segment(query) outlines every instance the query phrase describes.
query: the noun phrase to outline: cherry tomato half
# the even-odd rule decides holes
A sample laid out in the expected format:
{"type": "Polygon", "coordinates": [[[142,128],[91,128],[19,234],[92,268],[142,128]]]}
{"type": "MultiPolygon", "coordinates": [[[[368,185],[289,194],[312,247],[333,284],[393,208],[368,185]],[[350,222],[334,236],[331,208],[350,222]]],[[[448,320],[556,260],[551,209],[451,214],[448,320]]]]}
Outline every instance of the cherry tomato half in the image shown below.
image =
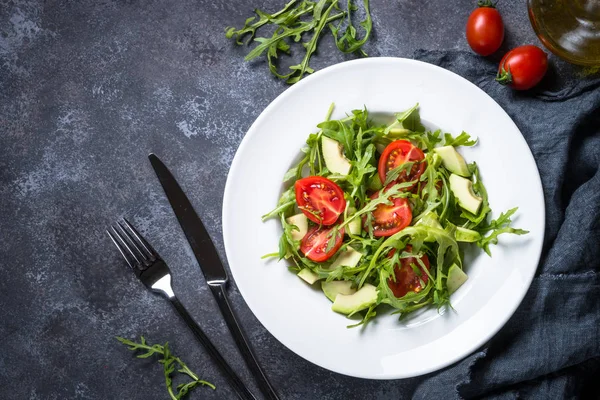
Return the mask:
{"type": "MultiPolygon", "coordinates": [[[[406,258],[400,258],[400,265],[397,265],[394,270],[395,281],[390,277],[387,282],[395,297],[400,298],[406,295],[409,291],[418,292],[422,290],[421,281],[426,284],[428,281],[428,276],[427,274],[420,265],[416,257],[410,257],[406,258]],[[412,264],[421,269],[421,276],[417,275],[411,265],[412,264]]],[[[420,258],[423,263],[428,270],[430,269],[430,263],[427,255],[423,254],[420,258]]],[[[395,254],[395,248],[387,254],[390,258],[395,254]]],[[[412,251],[412,245],[407,245],[405,249],[408,252],[412,251]]]]}
{"type": "Polygon", "coordinates": [[[345,210],[346,202],[342,189],[335,183],[328,179],[317,176],[310,176],[296,181],[295,186],[295,194],[297,203],[299,207],[308,219],[318,224],[326,225],[330,225],[336,222],[340,214],[345,210]]]}
{"type": "Polygon", "coordinates": [[[335,238],[332,237],[332,233],[333,227],[325,227],[313,226],[302,239],[300,249],[303,254],[312,261],[319,262],[325,261],[335,254],[342,244],[342,241],[345,233],[343,228],[339,230],[335,238]],[[335,240],[333,247],[332,246],[328,252],[327,250],[330,240],[335,240]]]}
{"type": "MultiPolygon", "coordinates": [[[[373,217],[373,235],[376,237],[383,237],[390,236],[398,232],[408,226],[412,220],[412,212],[408,201],[404,198],[396,198],[392,200],[392,205],[379,204],[372,213],[373,217]]],[[[379,197],[380,192],[376,192],[369,198],[374,199],[379,197]]],[[[366,216],[363,220],[366,225],[366,216]]],[[[368,226],[364,229],[368,231],[368,226]]]]}
{"type": "Polygon", "coordinates": [[[398,183],[417,180],[422,175],[426,168],[427,164],[424,160],[425,156],[422,150],[415,146],[410,142],[406,140],[396,140],[388,145],[384,150],[379,160],[378,171],[381,182],[385,183],[388,172],[408,162],[415,162],[409,171],[403,171],[395,182],[398,183]]]}
{"type": "Polygon", "coordinates": [[[503,85],[507,85],[516,90],[527,90],[538,84],[544,76],[548,67],[547,54],[538,47],[533,45],[525,45],[513,49],[506,54],[502,59],[499,65],[498,74],[496,80],[503,85]]]}
{"type": "Polygon", "coordinates": [[[473,51],[479,55],[486,56],[491,54],[498,50],[502,43],[504,38],[504,27],[501,15],[491,2],[479,7],[472,12],[469,17],[466,26],[466,37],[469,44],[473,51]]]}

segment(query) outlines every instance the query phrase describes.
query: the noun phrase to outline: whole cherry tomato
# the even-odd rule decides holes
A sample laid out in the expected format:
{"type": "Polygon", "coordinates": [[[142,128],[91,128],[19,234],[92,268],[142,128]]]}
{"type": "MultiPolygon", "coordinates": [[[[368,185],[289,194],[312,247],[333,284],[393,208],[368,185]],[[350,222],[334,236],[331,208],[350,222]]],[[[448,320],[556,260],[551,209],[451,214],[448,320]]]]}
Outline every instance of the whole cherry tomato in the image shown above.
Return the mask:
{"type": "Polygon", "coordinates": [[[479,7],[472,12],[469,17],[466,26],[466,37],[469,44],[473,51],[480,55],[485,56],[489,55],[498,50],[501,45],[504,38],[504,27],[501,15],[495,7],[495,5],[489,1],[479,1],[479,7]]]}
{"type": "Polygon", "coordinates": [[[516,90],[524,90],[529,89],[538,84],[544,76],[548,67],[547,54],[538,47],[533,45],[525,45],[513,49],[506,54],[502,59],[500,63],[496,80],[503,85],[507,85],[516,90]]]}

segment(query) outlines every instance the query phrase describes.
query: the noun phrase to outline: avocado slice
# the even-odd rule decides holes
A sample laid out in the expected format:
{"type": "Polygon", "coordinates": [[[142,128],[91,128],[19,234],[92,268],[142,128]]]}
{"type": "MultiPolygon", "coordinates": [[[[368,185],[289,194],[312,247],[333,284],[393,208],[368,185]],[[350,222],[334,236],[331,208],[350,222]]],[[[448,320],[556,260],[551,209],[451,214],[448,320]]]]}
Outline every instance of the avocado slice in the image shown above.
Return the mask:
{"type": "Polygon", "coordinates": [[[461,154],[457,152],[453,146],[443,146],[443,147],[434,148],[434,152],[439,155],[442,159],[442,163],[444,167],[453,173],[465,177],[469,177],[471,174],[465,161],[461,154]]]}
{"type": "Polygon", "coordinates": [[[461,227],[456,227],[455,233],[455,237],[456,241],[461,242],[475,242],[481,239],[481,235],[479,232],[461,227]]]}
{"type": "Polygon", "coordinates": [[[351,165],[348,159],[343,155],[342,146],[339,142],[323,135],[321,137],[321,141],[323,156],[326,165],[330,172],[342,175],[348,175],[351,165]]]}
{"type": "Polygon", "coordinates": [[[300,213],[287,218],[286,220],[289,224],[297,226],[299,230],[291,230],[291,235],[293,240],[300,240],[306,235],[308,227],[308,220],[306,216],[302,213],[300,213]]]}
{"type": "Polygon", "coordinates": [[[369,284],[364,284],[364,286],[356,292],[350,295],[338,294],[335,298],[332,308],[333,311],[344,314],[349,315],[367,308],[376,303],[378,295],[376,287],[369,284]]]}
{"type": "MultiPolygon", "coordinates": [[[[397,127],[389,129],[388,136],[395,138],[402,138],[411,133],[412,133],[412,131],[408,129],[404,128],[397,127]]],[[[397,125],[400,126],[400,124],[397,125]]]]}
{"type": "Polygon", "coordinates": [[[449,178],[450,189],[451,189],[457,199],[460,206],[473,214],[477,214],[482,203],[482,199],[474,194],[472,187],[472,181],[463,177],[459,176],[455,174],[451,174],[449,178]]]}
{"type": "Polygon", "coordinates": [[[316,281],[320,279],[318,275],[308,268],[303,268],[297,275],[306,282],[311,285],[315,283],[316,281]]]}
{"type": "Polygon", "coordinates": [[[456,264],[452,264],[448,271],[447,286],[448,290],[450,294],[454,293],[458,288],[464,284],[468,278],[467,274],[456,264]]]}
{"type": "Polygon", "coordinates": [[[360,218],[354,218],[353,220],[348,223],[348,232],[353,235],[360,235],[362,231],[362,227],[361,220],[360,218]]]}
{"type": "MultiPolygon", "coordinates": [[[[359,218],[354,218],[348,223],[346,232],[353,235],[360,235],[362,231],[362,226],[361,219],[359,218]]],[[[355,212],[356,214],[356,209],[353,207],[349,207],[348,210],[348,218],[352,218],[351,217],[355,212]]]]}
{"type": "Polygon", "coordinates": [[[328,282],[324,281],[321,285],[323,291],[327,298],[333,302],[334,302],[338,294],[347,295],[351,295],[355,293],[356,289],[352,288],[352,281],[332,281],[328,282]]]}
{"type": "Polygon", "coordinates": [[[336,259],[331,265],[330,269],[334,269],[340,266],[355,267],[358,263],[363,255],[363,254],[351,247],[349,245],[344,251],[340,253],[336,259]]]}

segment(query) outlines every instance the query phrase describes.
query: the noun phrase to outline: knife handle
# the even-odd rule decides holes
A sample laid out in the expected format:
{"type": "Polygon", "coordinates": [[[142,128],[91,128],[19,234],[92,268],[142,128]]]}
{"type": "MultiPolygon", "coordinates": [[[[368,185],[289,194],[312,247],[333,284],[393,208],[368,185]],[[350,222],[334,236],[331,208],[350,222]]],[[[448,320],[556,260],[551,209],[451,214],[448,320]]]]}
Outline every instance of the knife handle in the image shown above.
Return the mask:
{"type": "Polygon", "coordinates": [[[256,400],[255,396],[249,391],[241,380],[218,351],[214,345],[189,314],[179,300],[175,297],[171,297],[170,300],[174,307],[179,313],[186,323],[217,365],[226,376],[232,385],[239,398],[243,400],[256,400]]]}
{"type": "Polygon", "coordinates": [[[233,336],[234,340],[244,359],[248,367],[256,379],[259,388],[265,397],[270,400],[280,400],[258,363],[255,357],[231,308],[226,295],[225,284],[224,283],[212,284],[209,285],[216,299],[222,314],[229,329],[233,336]]]}

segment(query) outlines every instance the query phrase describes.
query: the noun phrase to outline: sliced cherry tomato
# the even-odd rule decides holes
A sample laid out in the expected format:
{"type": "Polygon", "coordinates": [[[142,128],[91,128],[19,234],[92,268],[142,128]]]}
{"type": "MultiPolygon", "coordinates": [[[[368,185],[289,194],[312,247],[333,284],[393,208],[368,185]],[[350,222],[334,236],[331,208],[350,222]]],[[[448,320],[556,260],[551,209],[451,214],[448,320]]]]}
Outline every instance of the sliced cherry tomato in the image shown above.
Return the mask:
{"type": "Polygon", "coordinates": [[[312,261],[319,262],[325,261],[335,254],[342,244],[342,241],[345,233],[343,227],[339,230],[335,238],[332,237],[332,233],[333,227],[325,227],[313,226],[302,239],[300,249],[303,254],[312,261]],[[332,246],[328,252],[327,249],[331,240],[335,240],[333,247],[332,246]]]}
{"type": "Polygon", "coordinates": [[[415,146],[410,142],[406,140],[396,140],[388,145],[384,150],[379,160],[378,171],[381,182],[385,183],[388,172],[408,162],[415,162],[409,171],[403,171],[394,182],[399,183],[417,180],[422,175],[426,168],[427,164],[424,160],[425,156],[422,150],[415,146]]]}
{"type": "Polygon", "coordinates": [[[507,85],[516,90],[527,90],[538,84],[544,76],[548,68],[547,54],[538,47],[533,45],[525,45],[513,49],[506,54],[501,60],[496,80],[503,85],[507,85]]]}
{"type": "Polygon", "coordinates": [[[326,225],[330,225],[336,222],[340,214],[345,210],[346,202],[342,189],[335,183],[328,179],[317,176],[310,176],[296,181],[295,186],[295,192],[297,204],[304,214],[312,221],[318,224],[326,225]]]}
{"type": "MultiPolygon", "coordinates": [[[[404,198],[396,198],[392,200],[392,205],[379,204],[372,214],[374,219],[373,224],[373,235],[377,237],[391,236],[408,226],[412,219],[412,212],[408,201],[404,198]]],[[[379,197],[380,192],[377,192],[370,196],[371,199],[375,199],[379,197]]],[[[366,217],[362,220],[366,223],[366,217]]],[[[365,226],[365,231],[369,228],[365,226]]]]}
{"type": "Polygon", "coordinates": [[[488,1],[473,11],[469,17],[466,26],[466,37],[469,44],[475,53],[484,56],[490,55],[498,50],[502,43],[504,38],[504,27],[501,15],[491,2],[492,1],[488,1]]]}
{"type": "MultiPolygon", "coordinates": [[[[400,258],[400,265],[395,267],[394,271],[395,279],[389,278],[387,282],[395,297],[400,298],[406,295],[409,291],[418,292],[422,290],[421,281],[426,284],[428,281],[428,275],[418,261],[416,257],[410,257],[406,258],[400,258]],[[411,265],[412,264],[421,269],[421,276],[417,275],[411,265]]],[[[428,271],[430,268],[430,263],[427,255],[423,254],[420,258],[428,271]]],[[[395,248],[387,254],[390,258],[395,254],[395,248]]],[[[405,249],[408,252],[412,251],[412,245],[407,245],[405,249]]]]}

